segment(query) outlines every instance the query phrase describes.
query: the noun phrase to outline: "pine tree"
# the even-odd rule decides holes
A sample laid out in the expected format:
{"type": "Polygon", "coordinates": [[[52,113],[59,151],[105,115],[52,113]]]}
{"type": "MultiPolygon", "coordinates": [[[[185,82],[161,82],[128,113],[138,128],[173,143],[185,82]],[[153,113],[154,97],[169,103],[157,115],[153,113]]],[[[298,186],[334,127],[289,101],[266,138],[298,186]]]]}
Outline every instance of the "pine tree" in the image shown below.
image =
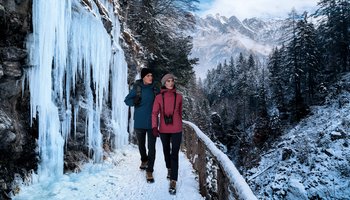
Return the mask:
{"type": "Polygon", "coordinates": [[[236,64],[238,78],[237,76],[237,88],[235,92],[237,95],[237,109],[235,115],[239,120],[243,130],[247,127],[247,122],[248,116],[247,118],[248,94],[248,81],[247,83],[248,71],[247,62],[242,53],[240,53],[237,60],[237,66],[236,64]]]}
{"type": "Polygon", "coordinates": [[[269,71],[269,79],[270,87],[272,91],[272,97],[275,101],[277,109],[278,108],[280,108],[284,106],[284,97],[282,84],[281,71],[282,67],[281,66],[281,58],[279,50],[275,48],[269,57],[268,63],[267,67],[269,71]]]}
{"type": "Polygon", "coordinates": [[[350,51],[350,0],[319,0],[321,1],[317,4],[321,7],[316,11],[315,16],[321,19],[319,29],[320,42],[323,54],[325,67],[324,72],[326,74],[328,74],[328,80],[331,81],[335,79],[337,74],[341,72],[349,71],[350,51]]]}
{"type": "Polygon", "coordinates": [[[314,28],[312,23],[307,23],[307,13],[304,14],[304,19],[299,21],[297,24],[297,31],[296,40],[298,44],[297,46],[299,54],[299,58],[301,73],[301,91],[306,104],[312,103],[317,85],[321,81],[318,76],[319,68],[319,60],[320,58],[316,40],[316,32],[314,28]]]}
{"type": "Polygon", "coordinates": [[[192,46],[192,39],[184,34],[183,30],[194,24],[193,17],[190,12],[196,9],[196,4],[199,0],[136,0],[130,2],[130,11],[127,17],[128,24],[134,32],[135,37],[145,49],[143,51],[145,59],[146,58],[148,67],[152,68],[156,79],[160,79],[162,75],[168,72],[172,72],[178,79],[180,84],[184,84],[189,81],[191,77],[194,73],[192,67],[197,61],[197,59],[188,59],[192,46]]]}
{"type": "Polygon", "coordinates": [[[247,81],[246,79],[247,85],[247,95],[246,93],[248,100],[248,111],[249,115],[248,122],[249,125],[253,124],[257,114],[258,106],[258,98],[257,100],[259,88],[258,90],[259,73],[257,65],[254,58],[252,54],[250,54],[248,58],[247,67],[247,81]]]}
{"type": "Polygon", "coordinates": [[[259,90],[258,101],[258,107],[257,118],[255,123],[253,140],[254,144],[261,147],[267,140],[268,138],[273,136],[272,131],[270,125],[269,118],[267,110],[266,93],[265,83],[264,79],[265,79],[263,74],[262,78],[262,82],[259,90]]]}
{"type": "Polygon", "coordinates": [[[231,55],[229,63],[227,67],[228,67],[226,76],[227,86],[227,96],[232,99],[234,98],[235,92],[235,87],[237,83],[236,84],[237,79],[237,75],[235,63],[233,58],[231,55]]]}

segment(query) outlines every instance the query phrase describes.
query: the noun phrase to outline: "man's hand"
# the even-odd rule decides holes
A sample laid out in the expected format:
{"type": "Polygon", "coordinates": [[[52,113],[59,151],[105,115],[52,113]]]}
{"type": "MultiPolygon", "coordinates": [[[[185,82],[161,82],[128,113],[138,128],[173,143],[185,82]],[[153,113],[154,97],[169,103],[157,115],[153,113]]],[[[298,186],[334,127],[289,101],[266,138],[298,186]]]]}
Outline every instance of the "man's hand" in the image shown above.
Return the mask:
{"type": "Polygon", "coordinates": [[[141,97],[139,96],[135,96],[134,101],[134,106],[136,107],[140,105],[141,101],[141,97]]]}

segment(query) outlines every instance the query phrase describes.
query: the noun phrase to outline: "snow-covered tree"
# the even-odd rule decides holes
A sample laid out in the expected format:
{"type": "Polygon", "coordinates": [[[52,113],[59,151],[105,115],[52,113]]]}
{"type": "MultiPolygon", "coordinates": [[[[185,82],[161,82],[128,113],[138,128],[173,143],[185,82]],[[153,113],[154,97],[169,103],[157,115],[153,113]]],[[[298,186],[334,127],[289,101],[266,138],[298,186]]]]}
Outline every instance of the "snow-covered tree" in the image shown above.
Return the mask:
{"type": "Polygon", "coordinates": [[[196,64],[197,59],[189,59],[190,52],[192,48],[192,38],[185,35],[183,30],[194,24],[194,18],[190,12],[196,9],[197,0],[135,0],[129,2],[129,10],[127,18],[128,25],[131,27],[134,32],[135,37],[142,45],[145,48],[143,53],[147,62],[148,67],[154,69],[154,75],[156,79],[160,79],[162,75],[168,72],[172,72],[177,77],[181,84],[186,83],[190,79],[194,72],[193,73],[192,65],[196,64]]]}
{"type": "Polygon", "coordinates": [[[350,51],[350,0],[320,0],[318,4],[320,7],[315,14],[320,20],[319,33],[320,43],[324,61],[323,62],[324,66],[325,64],[324,72],[327,73],[330,81],[334,80],[337,73],[342,72],[349,71],[350,51]]]}

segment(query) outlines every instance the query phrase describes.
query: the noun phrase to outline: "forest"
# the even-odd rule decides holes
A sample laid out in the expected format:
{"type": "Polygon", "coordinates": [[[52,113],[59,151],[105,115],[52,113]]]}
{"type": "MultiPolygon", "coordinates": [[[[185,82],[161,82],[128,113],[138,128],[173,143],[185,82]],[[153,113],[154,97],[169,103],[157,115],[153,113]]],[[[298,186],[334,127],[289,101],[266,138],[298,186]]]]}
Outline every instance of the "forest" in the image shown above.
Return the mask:
{"type": "Polygon", "coordinates": [[[284,41],[279,47],[275,47],[265,63],[261,63],[252,55],[240,55],[236,58],[231,58],[228,62],[224,61],[207,73],[207,77],[201,85],[205,94],[208,99],[211,110],[215,111],[220,123],[213,131],[220,141],[227,146],[237,165],[249,166],[255,158],[244,158],[240,156],[245,151],[257,157],[261,151],[268,149],[270,144],[278,139],[284,130],[291,127],[308,115],[310,106],[321,105],[324,101],[324,97],[328,94],[327,90],[331,84],[335,83],[342,74],[349,72],[350,22],[350,12],[349,1],[320,1],[317,11],[309,15],[308,13],[298,14],[294,9],[290,13],[285,28],[287,34],[283,37],[284,41]]]}
{"type": "MultiPolygon", "coordinates": [[[[185,100],[184,119],[193,121],[225,151],[232,159],[236,165],[249,168],[257,161],[260,153],[268,149],[271,144],[287,129],[295,124],[309,114],[309,108],[314,105],[321,105],[324,101],[329,86],[338,80],[341,75],[349,71],[350,53],[350,2],[346,0],[321,0],[315,13],[299,13],[293,9],[290,13],[284,28],[286,33],[281,44],[275,47],[265,62],[259,61],[254,54],[233,56],[228,60],[224,60],[207,73],[207,77],[203,80],[197,80],[193,71],[193,66],[199,61],[195,59],[189,59],[192,47],[191,38],[185,35],[185,30],[190,30],[195,24],[194,18],[190,11],[195,11],[197,1],[186,0],[172,1],[149,0],[129,2],[128,24],[135,32],[135,36],[145,48],[146,65],[154,69],[158,78],[165,72],[170,71],[174,73],[180,82],[180,89],[184,94],[185,100]],[[241,157],[248,152],[251,157],[241,157]]],[[[131,74],[136,71],[134,65],[134,70],[130,70],[131,74]]]]}

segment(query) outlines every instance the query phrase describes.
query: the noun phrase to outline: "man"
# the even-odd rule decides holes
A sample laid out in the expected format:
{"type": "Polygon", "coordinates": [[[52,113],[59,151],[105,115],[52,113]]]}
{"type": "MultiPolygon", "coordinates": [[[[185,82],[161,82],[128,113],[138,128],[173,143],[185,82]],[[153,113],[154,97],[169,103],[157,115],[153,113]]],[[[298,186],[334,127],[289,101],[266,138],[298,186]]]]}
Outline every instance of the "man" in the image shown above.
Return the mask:
{"type": "Polygon", "coordinates": [[[159,93],[159,89],[154,85],[153,79],[152,70],[148,68],[142,68],[141,73],[141,79],[136,81],[132,89],[126,97],[124,101],[126,105],[135,107],[134,112],[134,128],[138,142],[139,151],[141,156],[141,162],[140,169],[146,169],[146,176],[147,182],[152,183],[154,182],[153,174],[153,170],[156,150],[155,151],[156,137],[152,133],[152,109],[153,103],[155,96],[159,93]],[[145,146],[146,140],[146,134],[147,136],[148,150],[148,154],[145,146]]]}

